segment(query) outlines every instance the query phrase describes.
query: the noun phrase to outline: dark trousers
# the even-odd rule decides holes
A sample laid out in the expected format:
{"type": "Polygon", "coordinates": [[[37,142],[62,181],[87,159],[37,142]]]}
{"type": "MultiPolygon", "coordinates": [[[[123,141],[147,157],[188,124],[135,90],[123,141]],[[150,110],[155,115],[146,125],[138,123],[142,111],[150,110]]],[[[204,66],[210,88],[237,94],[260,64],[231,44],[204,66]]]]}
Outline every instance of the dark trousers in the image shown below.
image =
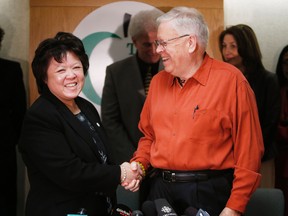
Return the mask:
{"type": "Polygon", "coordinates": [[[10,216],[16,216],[17,210],[17,167],[16,150],[12,149],[14,150],[1,152],[0,159],[1,183],[0,196],[0,209],[1,215],[10,216]]]}
{"type": "Polygon", "coordinates": [[[151,179],[150,191],[148,196],[148,200],[153,200],[161,198],[165,198],[174,209],[178,215],[184,214],[186,209],[191,206],[197,209],[201,209],[206,211],[212,216],[218,216],[224,208],[228,199],[229,199],[231,193],[233,177],[233,173],[229,173],[222,175],[213,177],[206,180],[201,181],[181,182],[167,182],[162,179],[162,176],[159,175],[151,179]]]}

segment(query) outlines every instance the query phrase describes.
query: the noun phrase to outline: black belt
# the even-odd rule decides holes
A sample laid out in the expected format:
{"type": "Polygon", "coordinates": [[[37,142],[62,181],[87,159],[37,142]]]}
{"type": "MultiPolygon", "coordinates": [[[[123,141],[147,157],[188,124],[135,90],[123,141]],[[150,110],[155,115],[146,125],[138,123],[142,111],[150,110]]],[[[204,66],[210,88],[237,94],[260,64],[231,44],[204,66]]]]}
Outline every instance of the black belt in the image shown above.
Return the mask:
{"type": "Polygon", "coordinates": [[[200,181],[204,181],[214,177],[226,174],[231,174],[233,173],[233,169],[227,169],[223,170],[213,170],[193,171],[180,171],[162,170],[161,172],[163,181],[168,182],[185,182],[200,181]]]}

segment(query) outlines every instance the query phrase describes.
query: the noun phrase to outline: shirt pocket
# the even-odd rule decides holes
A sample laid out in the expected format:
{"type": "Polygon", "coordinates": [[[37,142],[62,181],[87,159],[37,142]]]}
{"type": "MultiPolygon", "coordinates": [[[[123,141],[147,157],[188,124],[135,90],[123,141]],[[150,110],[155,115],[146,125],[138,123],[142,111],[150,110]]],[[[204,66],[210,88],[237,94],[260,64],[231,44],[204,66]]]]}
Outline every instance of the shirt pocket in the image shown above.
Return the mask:
{"type": "Polygon", "coordinates": [[[190,136],[190,139],[192,139],[207,143],[223,141],[223,139],[227,139],[228,136],[231,136],[231,132],[232,124],[229,114],[225,113],[221,111],[210,109],[201,109],[203,110],[198,110],[194,113],[193,113],[191,125],[192,125],[190,136]]]}

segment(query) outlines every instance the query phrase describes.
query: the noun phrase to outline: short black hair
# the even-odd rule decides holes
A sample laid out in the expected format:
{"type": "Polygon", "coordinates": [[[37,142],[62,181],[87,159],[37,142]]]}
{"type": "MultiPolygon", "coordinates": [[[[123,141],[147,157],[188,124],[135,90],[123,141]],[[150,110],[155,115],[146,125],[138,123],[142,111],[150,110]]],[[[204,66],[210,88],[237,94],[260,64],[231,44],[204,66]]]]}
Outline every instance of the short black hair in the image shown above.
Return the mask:
{"type": "Polygon", "coordinates": [[[62,62],[66,56],[67,52],[72,52],[78,57],[82,64],[85,77],[87,75],[89,66],[89,59],[85,51],[84,46],[81,40],[77,37],[71,33],[65,32],[58,32],[55,37],[46,39],[40,43],[37,49],[36,49],[34,58],[32,62],[32,70],[36,81],[39,94],[43,92],[44,87],[46,86],[47,72],[50,62],[52,58],[58,62],[62,62]]]}

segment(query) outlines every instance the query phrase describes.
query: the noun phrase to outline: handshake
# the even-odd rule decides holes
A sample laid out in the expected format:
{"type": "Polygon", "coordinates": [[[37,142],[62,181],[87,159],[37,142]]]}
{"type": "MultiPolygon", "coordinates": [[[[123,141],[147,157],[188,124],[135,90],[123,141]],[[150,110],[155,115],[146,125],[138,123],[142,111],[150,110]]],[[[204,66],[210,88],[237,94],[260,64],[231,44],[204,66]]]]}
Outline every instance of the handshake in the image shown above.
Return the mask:
{"type": "Polygon", "coordinates": [[[140,187],[140,184],[145,175],[145,170],[142,164],[137,162],[133,162],[129,163],[127,162],[125,162],[120,165],[121,171],[121,186],[122,186],[127,190],[134,192],[138,191],[140,187]]]}

